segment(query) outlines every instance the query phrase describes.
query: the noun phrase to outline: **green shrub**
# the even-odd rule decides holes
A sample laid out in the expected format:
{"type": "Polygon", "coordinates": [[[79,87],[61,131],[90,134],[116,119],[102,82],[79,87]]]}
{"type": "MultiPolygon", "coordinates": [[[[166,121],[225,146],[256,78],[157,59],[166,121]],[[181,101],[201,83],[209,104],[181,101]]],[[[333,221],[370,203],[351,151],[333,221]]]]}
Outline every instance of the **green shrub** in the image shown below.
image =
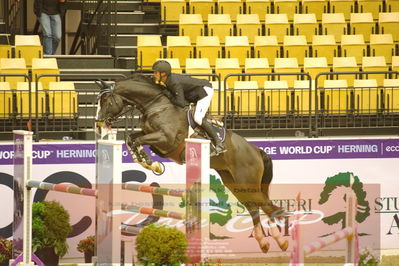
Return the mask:
{"type": "Polygon", "coordinates": [[[0,237],[0,263],[7,262],[12,258],[13,247],[13,243],[12,240],[8,240],[2,237],[0,237]]]}
{"type": "Polygon", "coordinates": [[[157,265],[169,265],[185,263],[187,262],[186,250],[188,245],[185,235],[180,231],[178,229],[169,227],[164,225],[152,224],[145,227],[142,232],[139,233],[136,240],[136,244],[137,256],[141,263],[157,265]]]}
{"type": "Polygon", "coordinates": [[[55,201],[45,201],[41,202],[33,203],[32,210],[32,248],[33,252],[45,248],[54,248],[54,252],[60,257],[62,257],[68,252],[68,246],[66,241],[68,236],[72,230],[69,220],[70,220],[69,213],[65,210],[61,204],[55,201]]]}

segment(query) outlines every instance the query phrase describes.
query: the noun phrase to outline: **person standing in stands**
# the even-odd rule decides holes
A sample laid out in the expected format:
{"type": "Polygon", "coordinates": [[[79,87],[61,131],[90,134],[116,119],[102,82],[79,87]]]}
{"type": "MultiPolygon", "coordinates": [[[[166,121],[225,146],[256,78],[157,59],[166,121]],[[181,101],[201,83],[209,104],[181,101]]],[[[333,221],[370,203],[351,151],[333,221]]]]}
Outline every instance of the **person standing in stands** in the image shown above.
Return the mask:
{"type": "Polygon", "coordinates": [[[38,19],[41,25],[43,34],[43,40],[44,54],[49,55],[54,55],[56,52],[60,41],[62,32],[61,25],[61,17],[65,11],[65,0],[34,0],[34,12],[38,19]]]}

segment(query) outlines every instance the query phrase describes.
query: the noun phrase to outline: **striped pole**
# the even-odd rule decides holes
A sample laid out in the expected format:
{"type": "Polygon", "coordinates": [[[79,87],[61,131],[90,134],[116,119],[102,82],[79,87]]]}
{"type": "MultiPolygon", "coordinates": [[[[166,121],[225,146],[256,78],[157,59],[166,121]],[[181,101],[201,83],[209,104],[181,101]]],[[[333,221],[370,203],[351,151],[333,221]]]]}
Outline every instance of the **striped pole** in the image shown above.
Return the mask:
{"type": "Polygon", "coordinates": [[[167,217],[176,219],[180,220],[184,220],[185,218],[185,214],[180,213],[176,212],[163,210],[155,209],[147,207],[141,207],[134,205],[122,204],[121,209],[125,211],[133,212],[138,213],[150,215],[162,217],[167,217]]]}
{"type": "Polygon", "coordinates": [[[146,185],[134,184],[130,183],[126,183],[122,185],[122,189],[148,193],[162,195],[166,195],[176,197],[185,197],[185,192],[181,190],[170,189],[166,188],[156,187],[146,185]]]}
{"type": "Polygon", "coordinates": [[[338,231],[331,235],[317,240],[308,244],[304,246],[303,250],[305,255],[308,255],[325,247],[335,243],[346,238],[351,238],[354,234],[354,230],[350,227],[348,227],[338,231]]]}
{"type": "Polygon", "coordinates": [[[121,225],[121,230],[122,232],[134,235],[138,235],[144,228],[134,227],[136,226],[131,226],[124,224],[121,225]]]}
{"type": "Polygon", "coordinates": [[[97,197],[97,190],[85,188],[81,188],[76,186],[63,184],[54,184],[46,182],[42,182],[35,180],[28,180],[26,184],[27,187],[40,189],[43,190],[62,192],[87,196],[97,197]]]}

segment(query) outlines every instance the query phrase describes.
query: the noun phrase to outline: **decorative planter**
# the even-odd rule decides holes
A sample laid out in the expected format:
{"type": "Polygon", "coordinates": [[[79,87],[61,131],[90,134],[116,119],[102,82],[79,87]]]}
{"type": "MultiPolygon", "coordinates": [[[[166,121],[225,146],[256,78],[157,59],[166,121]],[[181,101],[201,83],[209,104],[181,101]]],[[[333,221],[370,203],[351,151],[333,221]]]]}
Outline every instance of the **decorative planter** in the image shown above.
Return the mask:
{"type": "Polygon", "coordinates": [[[89,252],[84,252],[84,255],[85,263],[92,263],[92,258],[94,255],[94,251],[87,251],[89,252]]]}
{"type": "Polygon", "coordinates": [[[46,266],[54,266],[59,265],[59,257],[56,253],[55,255],[54,248],[52,247],[46,247],[48,248],[44,248],[35,252],[36,254],[40,259],[46,266]]]}

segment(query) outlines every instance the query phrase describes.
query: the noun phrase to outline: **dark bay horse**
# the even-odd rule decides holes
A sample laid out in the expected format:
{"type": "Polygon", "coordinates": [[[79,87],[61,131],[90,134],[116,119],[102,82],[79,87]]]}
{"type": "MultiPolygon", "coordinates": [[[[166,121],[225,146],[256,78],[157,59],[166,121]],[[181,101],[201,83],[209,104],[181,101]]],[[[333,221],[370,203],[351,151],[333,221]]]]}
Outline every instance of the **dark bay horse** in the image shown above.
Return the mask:
{"type": "MultiPolygon", "coordinates": [[[[98,122],[97,126],[104,127],[110,126],[123,112],[124,108],[129,105],[139,109],[142,114],[141,123],[142,130],[139,134],[135,133],[129,136],[126,142],[130,149],[134,154],[134,159],[147,168],[159,172],[158,166],[152,162],[141,145],[149,145],[160,153],[180,164],[184,163],[181,154],[185,152],[180,148],[188,134],[188,125],[186,113],[182,108],[173,105],[165,94],[164,89],[145,76],[136,74],[132,78],[119,81],[114,85],[109,86],[103,82],[99,98],[98,122]]],[[[224,184],[247,209],[252,217],[254,228],[254,236],[263,252],[267,252],[270,246],[260,220],[260,208],[269,217],[270,235],[275,239],[282,250],[286,250],[289,242],[281,236],[274,219],[282,216],[282,209],[272,204],[268,195],[270,183],[272,179],[272,162],[270,158],[264,151],[249,143],[242,137],[227,129],[225,144],[227,152],[211,157],[210,164],[211,168],[215,169],[221,177],[224,184]]]]}

